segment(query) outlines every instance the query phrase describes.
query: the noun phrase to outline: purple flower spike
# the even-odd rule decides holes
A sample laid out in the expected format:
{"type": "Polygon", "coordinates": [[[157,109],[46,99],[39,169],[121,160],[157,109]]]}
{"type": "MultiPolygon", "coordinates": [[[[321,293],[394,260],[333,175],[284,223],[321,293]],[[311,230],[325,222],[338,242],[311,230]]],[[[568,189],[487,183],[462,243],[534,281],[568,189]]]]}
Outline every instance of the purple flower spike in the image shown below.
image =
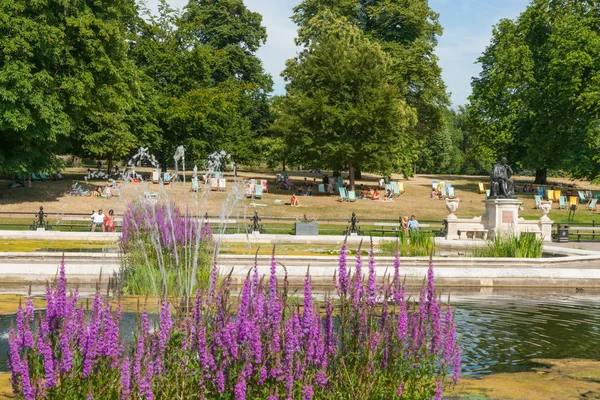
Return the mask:
{"type": "Polygon", "coordinates": [[[340,250],[340,254],[338,264],[339,268],[338,287],[338,294],[341,296],[346,296],[348,289],[349,281],[347,267],[347,244],[345,239],[342,245],[340,250]]]}

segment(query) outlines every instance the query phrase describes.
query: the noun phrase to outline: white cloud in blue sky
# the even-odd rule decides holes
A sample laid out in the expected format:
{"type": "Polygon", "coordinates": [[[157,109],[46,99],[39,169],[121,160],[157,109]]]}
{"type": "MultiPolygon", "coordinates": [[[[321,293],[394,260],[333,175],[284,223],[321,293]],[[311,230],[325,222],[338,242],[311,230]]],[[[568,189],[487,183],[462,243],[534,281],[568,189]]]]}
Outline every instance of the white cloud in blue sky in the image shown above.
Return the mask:
{"type": "MultiPolygon", "coordinates": [[[[529,0],[430,0],[430,7],[440,14],[440,21],[445,31],[439,42],[436,52],[443,71],[442,76],[448,88],[454,106],[465,104],[471,92],[470,82],[472,77],[479,74],[480,66],[474,63],[489,43],[493,26],[502,18],[516,18],[526,7],[529,0]]],[[[295,56],[297,51],[294,42],[297,27],[290,19],[293,7],[299,4],[301,0],[244,0],[250,10],[258,12],[263,15],[263,25],[267,28],[268,38],[266,45],[259,50],[258,55],[262,60],[265,70],[272,75],[275,83],[275,92],[282,95],[285,91],[285,85],[280,75],[285,66],[285,61],[295,56]]],[[[188,0],[170,0],[169,2],[173,7],[182,8],[188,0]]],[[[149,0],[148,5],[152,10],[156,10],[157,0],[149,0]]]]}

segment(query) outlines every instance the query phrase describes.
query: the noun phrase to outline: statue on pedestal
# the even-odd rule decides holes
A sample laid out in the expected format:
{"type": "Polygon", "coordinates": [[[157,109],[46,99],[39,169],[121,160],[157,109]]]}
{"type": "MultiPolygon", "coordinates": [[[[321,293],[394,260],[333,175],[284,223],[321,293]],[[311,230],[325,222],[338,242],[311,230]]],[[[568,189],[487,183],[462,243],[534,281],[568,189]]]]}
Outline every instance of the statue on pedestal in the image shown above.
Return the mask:
{"type": "Polygon", "coordinates": [[[513,173],[512,168],[508,165],[506,157],[502,157],[499,162],[495,164],[491,172],[491,183],[490,198],[503,199],[501,198],[513,199],[515,198],[514,193],[514,182],[510,179],[513,173]]]}

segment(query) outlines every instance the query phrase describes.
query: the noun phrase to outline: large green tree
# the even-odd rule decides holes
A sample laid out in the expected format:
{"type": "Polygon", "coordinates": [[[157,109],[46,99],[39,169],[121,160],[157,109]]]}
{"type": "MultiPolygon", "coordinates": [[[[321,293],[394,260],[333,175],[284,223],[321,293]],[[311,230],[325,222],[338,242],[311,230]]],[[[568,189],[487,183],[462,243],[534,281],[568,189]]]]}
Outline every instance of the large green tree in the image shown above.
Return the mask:
{"type": "Polygon", "coordinates": [[[507,155],[520,167],[536,169],[536,183],[545,184],[548,169],[563,169],[578,177],[597,178],[600,167],[600,34],[600,4],[594,1],[550,0],[534,0],[516,20],[503,20],[494,28],[492,42],[479,60],[483,68],[479,77],[473,80],[473,90],[469,112],[478,138],[477,143],[482,153],[491,153],[496,156],[507,155]]]}
{"type": "Polygon", "coordinates": [[[406,142],[406,131],[413,126],[416,120],[414,109],[402,99],[401,92],[394,82],[390,56],[375,42],[366,37],[357,27],[344,18],[323,10],[302,27],[299,33],[305,47],[298,57],[287,62],[287,67],[283,74],[288,83],[284,114],[293,128],[288,130],[287,142],[302,155],[304,161],[314,166],[327,167],[339,170],[347,168],[350,173],[350,187],[354,188],[354,175],[357,165],[366,170],[388,172],[395,169],[406,142]]]}
{"type": "Polygon", "coordinates": [[[0,2],[0,171],[27,171],[48,168],[54,164],[56,152],[68,150],[100,157],[123,156],[136,143],[126,119],[140,96],[137,70],[127,53],[128,24],[136,15],[135,3],[131,0],[78,0],[67,2],[44,0],[32,3],[24,0],[0,2]]]}
{"type": "Polygon", "coordinates": [[[409,129],[411,141],[406,141],[402,155],[403,171],[411,170],[410,166],[418,160],[423,158],[422,149],[429,134],[440,134],[444,126],[444,111],[449,102],[444,82],[441,77],[441,69],[438,65],[438,59],[434,52],[437,42],[437,37],[443,33],[438,19],[439,15],[431,9],[427,0],[304,0],[294,9],[295,13],[292,19],[301,27],[305,25],[321,10],[328,10],[339,16],[344,16],[368,37],[379,44],[390,57],[389,69],[392,74],[393,81],[400,91],[402,96],[417,112],[417,123],[409,129]]]}

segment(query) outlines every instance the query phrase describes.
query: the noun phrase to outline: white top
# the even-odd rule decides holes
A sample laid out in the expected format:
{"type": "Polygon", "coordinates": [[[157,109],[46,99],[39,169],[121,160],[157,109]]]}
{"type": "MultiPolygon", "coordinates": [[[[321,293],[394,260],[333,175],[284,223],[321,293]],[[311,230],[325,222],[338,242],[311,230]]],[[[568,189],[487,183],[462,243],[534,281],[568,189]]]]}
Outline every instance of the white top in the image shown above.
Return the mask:
{"type": "Polygon", "coordinates": [[[91,217],[94,224],[103,224],[105,219],[105,215],[103,214],[99,214],[96,212],[94,212],[91,217]]]}

